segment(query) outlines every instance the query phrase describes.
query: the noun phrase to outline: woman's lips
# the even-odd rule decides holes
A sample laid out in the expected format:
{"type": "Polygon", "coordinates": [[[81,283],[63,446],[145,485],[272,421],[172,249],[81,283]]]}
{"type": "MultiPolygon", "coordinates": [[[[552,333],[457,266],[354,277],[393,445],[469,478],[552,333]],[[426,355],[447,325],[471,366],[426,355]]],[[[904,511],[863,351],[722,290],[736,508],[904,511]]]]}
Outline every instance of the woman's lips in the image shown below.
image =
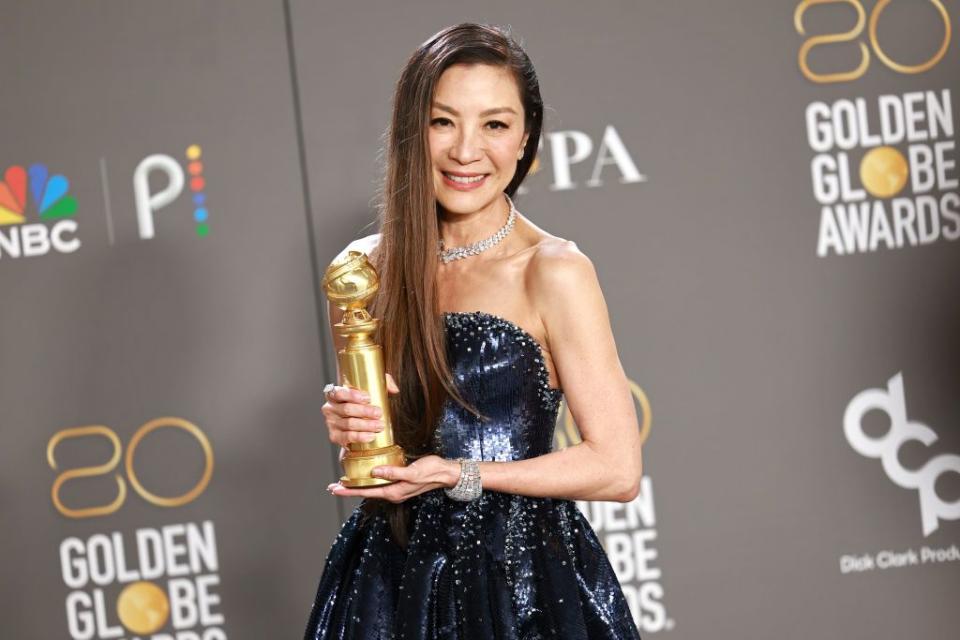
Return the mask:
{"type": "Polygon", "coordinates": [[[443,180],[445,185],[456,190],[463,191],[471,191],[479,188],[484,185],[488,174],[478,174],[470,176],[441,172],[443,176],[443,180]]]}

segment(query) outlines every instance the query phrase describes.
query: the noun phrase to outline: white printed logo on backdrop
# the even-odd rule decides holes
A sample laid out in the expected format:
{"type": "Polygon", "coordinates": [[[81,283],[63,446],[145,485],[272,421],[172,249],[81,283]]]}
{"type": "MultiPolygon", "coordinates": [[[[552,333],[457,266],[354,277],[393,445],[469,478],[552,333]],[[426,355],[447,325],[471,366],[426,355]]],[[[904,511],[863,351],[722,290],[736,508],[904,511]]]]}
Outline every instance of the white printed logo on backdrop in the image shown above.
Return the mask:
{"type": "MultiPolygon", "coordinates": [[[[807,141],[812,154],[810,169],[813,196],[821,209],[816,245],[816,256],[847,255],[901,249],[960,239],[960,199],[951,87],[938,87],[931,83],[907,92],[866,90],[863,84],[849,90],[854,95],[813,101],[805,109],[807,141]]],[[[891,0],[879,0],[869,10],[861,0],[801,0],[794,9],[794,25],[798,34],[805,37],[798,51],[798,67],[805,78],[816,85],[855,83],[868,73],[875,57],[888,70],[904,76],[921,75],[937,66],[950,47],[953,20],[940,0],[912,3],[909,10],[923,26],[917,31],[906,28],[903,11],[888,11],[891,0]],[[891,52],[908,39],[924,43],[924,54],[914,61],[893,59],[891,52]],[[851,27],[848,15],[828,20],[826,16],[842,16],[818,5],[840,5],[855,11],[856,22],[851,27]],[[818,18],[826,19],[837,31],[808,33],[806,22],[818,18]],[[880,24],[896,33],[886,41],[880,37],[880,24]]]]}
{"type": "Polygon", "coordinates": [[[640,493],[634,500],[628,503],[597,501],[577,501],[577,505],[599,538],[617,577],[638,628],[645,633],[672,630],[676,622],[668,616],[664,602],[663,572],[659,565],[657,543],[657,524],[652,480],[649,476],[643,475],[640,493]]]}
{"type": "MultiPolygon", "coordinates": [[[[548,132],[540,139],[537,157],[531,167],[530,175],[538,173],[543,167],[540,159],[545,159],[551,169],[552,179],[549,187],[550,191],[565,191],[577,189],[583,186],[590,188],[602,187],[606,183],[633,184],[647,181],[646,175],[640,173],[635,162],[617,129],[612,125],[606,125],[599,136],[592,137],[586,132],[578,130],[567,130],[548,132]]],[[[522,185],[519,190],[521,194],[530,191],[527,186],[522,185]]]]}
{"type": "MultiPolygon", "coordinates": [[[[945,501],[937,492],[936,483],[943,475],[949,473],[960,474],[960,455],[944,453],[932,457],[918,469],[907,469],[900,462],[899,455],[903,447],[914,440],[929,447],[939,439],[937,433],[925,424],[908,418],[902,371],[889,378],[886,388],[872,388],[862,391],[852,398],[844,412],[843,427],[847,441],[855,451],[865,457],[879,460],[886,475],[898,487],[917,492],[919,506],[920,524],[924,537],[928,537],[940,528],[941,521],[960,520],[960,498],[952,502],[945,501]],[[890,428],[881,436],[873,437],[863,429],[863,418],[871,411],[881,411],[889,418],[890,428]]],[[[928,546],[900,551],[885,550],[875,554],[845,555],[841,557],[841,571],[845,573],[943,562],[960,561],[960,550],[955,544],[944,548],[933,548],[928,546]]]]}
{"type": "MultiPolygon", "coordinates": [[[[214,521],[182,522],[175,512],[165,517],[160,509],[151,523],[113,519],[128,501],[144,501],[161,509],[178,508],[194,502],[206,491],[214,470],[213,448],[206,434],[192,422],[175,416],[162,416],[142,424],[125,445],[116,431],[105,425],[90,425],[61,429],[47,441],[47,463],[57,474],[50,489],[53,506],[67,520],[98,522],[90,519],[109,518],[91,532],[90,528],[65,525],[74,531],[60,542],[59,559],[65,591],[66,637],[77,640],[227,640],[220,596],[220,565],[214,521]],[[137,464],[136,452],[157,445],[150,436],[157,431],[189,436],[183,443],[192,448],[199,445],[202,460],[194,486],[180,495],[159,495],[140,480],[152,475],[137,464]],[[113,450],[107,462],[88,466],[75,466],[78,459],[86,459],[86,449],[97,441],[113,450]],[[106,487],[114,488],[109,503],[101,492],[106,487]]],[[[178,456],[187,456],[190,450],[178,451],[178,456]]]]}

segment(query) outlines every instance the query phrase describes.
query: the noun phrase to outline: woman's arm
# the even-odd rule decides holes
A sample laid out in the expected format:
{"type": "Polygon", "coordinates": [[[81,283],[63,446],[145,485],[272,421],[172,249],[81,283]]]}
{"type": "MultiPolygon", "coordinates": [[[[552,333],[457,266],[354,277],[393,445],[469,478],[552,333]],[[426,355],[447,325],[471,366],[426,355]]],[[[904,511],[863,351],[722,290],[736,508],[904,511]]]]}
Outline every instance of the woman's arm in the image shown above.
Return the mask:
{"type": "MultiPolygon", "coordinates": [[[[642,472],[641,444],[638,421],[630,388],[618,356],[606,305],[592,262],[570,240],[562,243],[547,243],[532,260],[528,273],[528,293],[546,328],[548,345],[569,408],[581,434],[582,442],[562,450],[523,460],[504,462],[479,462],[483,489],[533,496],[591,500],[631,501],[638,494],[642,472]]],[[[452,470],[453,483],[459,475],[459,466],[455,461],[452,470]]]]}
{"type": "MultiPolygon", "coordinates": [[[[568,406],[581,433],[582,442],[568,448],[529,459],[503,462],[478,462],[483,489],[536,497],[629,502],[638,495],[642,470],[640,433],[632,396],[617,353],[606,306],[592,262],[571,242],[565,241],[538,250],[527,271],[528,294],[546,329],[547,342],[568,406]]],[[[387,465],[373,469],[372,475],[396,480],[393,484],[382,487],[349,489],[334,483],[327,488],[337,496],[368,496],[399,502],[430,489],[455,486],[460,474],[460,465],[455,461],[430,454],[404,467],[387,465]]]]}

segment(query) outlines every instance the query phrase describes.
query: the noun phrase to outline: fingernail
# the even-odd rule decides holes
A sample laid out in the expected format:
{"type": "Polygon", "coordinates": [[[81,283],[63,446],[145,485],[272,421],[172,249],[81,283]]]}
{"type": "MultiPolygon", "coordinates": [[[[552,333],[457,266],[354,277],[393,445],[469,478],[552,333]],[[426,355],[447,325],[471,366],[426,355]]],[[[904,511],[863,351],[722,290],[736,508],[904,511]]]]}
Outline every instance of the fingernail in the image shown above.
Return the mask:
{"type": "Polygon", "coordinates": [[[368,393],[362,392],[360,394],[360,399],[363,401],[368,401],[370,400],[370,396],[368,393]]]}
{"type": "Polygon", "coordinates": [[[365,434],[364,433],[363,440],[368,442],[374,440],[376,436],[374,435],[376,434],[365,434]]]}
{"type": "Polygon", "coordinates": [[[371,471],[371,475],[375,477],[380,477],[382,474],[380,468],[376,468],[371,471]]]}

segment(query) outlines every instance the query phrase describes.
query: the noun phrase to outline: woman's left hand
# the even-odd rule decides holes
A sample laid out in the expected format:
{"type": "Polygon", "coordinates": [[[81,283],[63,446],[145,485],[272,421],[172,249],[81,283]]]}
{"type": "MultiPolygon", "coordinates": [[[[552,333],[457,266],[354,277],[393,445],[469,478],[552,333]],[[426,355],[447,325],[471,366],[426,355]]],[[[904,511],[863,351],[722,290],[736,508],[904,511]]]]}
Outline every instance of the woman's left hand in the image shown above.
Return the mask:
{"type": "Polygon", "coordinates": [[[385,499],[393,503],[399,503],[424,492],[439,488],[454,486],[460,473],[459,463],[453,460],[448,460],[436,455],[429,455],[418,459],[406,466],[386,465],[375,467],[371,475],[394,480],[392,484],[381,486],[358,488],[346,488],[338,482],[328,485],[327,491],[337,496],[353,496],[385,499]]]}

